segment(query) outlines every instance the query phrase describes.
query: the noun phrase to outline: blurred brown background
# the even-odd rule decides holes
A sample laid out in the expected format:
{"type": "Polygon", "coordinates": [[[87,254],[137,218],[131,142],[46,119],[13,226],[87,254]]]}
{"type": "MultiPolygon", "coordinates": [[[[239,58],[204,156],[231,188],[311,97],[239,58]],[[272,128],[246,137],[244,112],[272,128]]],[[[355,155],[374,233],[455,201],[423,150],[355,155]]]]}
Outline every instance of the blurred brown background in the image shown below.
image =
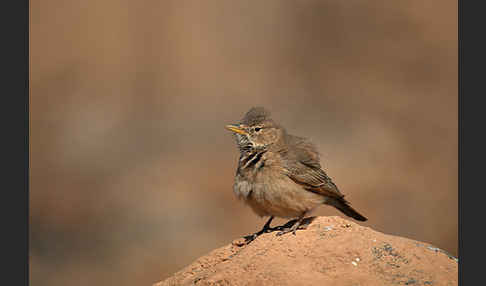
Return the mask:
{"type": "MultiPolygon", "coordinates": [[[[232,135],[223,128],[225,124],[237,122],[251,106],[264,105],[292,134],[310,137],[320,149],[325,169],[357,209],[369,218],[365,225],[386,233],[428,242],[457,255],[457,146],[457,1],[309,1],[138,1],[88,0],[84,1],[32,0],[31,5],[31,70],[30,261],[32,285],[147,285],[162,279],[211,250],[259,229],[265,223],[234,197],[232,187],[238,154],[232,135]]],[[[314,215],[342,215],[331,207],[320,207],[314,215]]]]}

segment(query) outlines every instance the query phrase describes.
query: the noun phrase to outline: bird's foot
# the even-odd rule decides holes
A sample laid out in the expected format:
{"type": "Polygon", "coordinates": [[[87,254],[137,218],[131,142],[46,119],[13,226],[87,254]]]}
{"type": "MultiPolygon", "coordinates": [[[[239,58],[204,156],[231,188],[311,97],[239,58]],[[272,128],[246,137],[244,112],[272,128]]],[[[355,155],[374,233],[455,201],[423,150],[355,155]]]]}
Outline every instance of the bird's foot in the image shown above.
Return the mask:
{"type": "Polygon", "coordinates": [[[246,244],[248,244],[254,240],[259,236],[265,233],[269,233],[273,232],[277,230],[281,230],[283,228],[279,227],[264,227],[264,228],[257,232],[250,235],[243,237],[245,238],[246,244]]]}
{"type": "Polygon", "coordinates": [[[280,228],[281,230],[276,235],[276,236],[280,236],[285,234],[287,233],[291,233],[295,235],[297,230],[304,230],[308,227],[306,226],[299,226],[297,227],[284,227],[280,228]]]}
{"type": "Polygon", "coordinates": [[[308,224],[303,224],[303,220],[304,218],[303,216],[298,219],[289,221],[289,222],[282,226],[278,227],[280,231],[275,235],[279,236],[283,235],[287,233],[293,233],[295,236],[298,229],[302,230],[306,229],[308,224]]]}
{"type": "Polygon", "coordinates": [[[273,219],[273,215],[265,224],[261,230],[251,235],[246,236],[244,237],[245,239],[246,244],[248,244],[254,240],[259,236],[265,233],[269,233],[280,229],[277,227],[278,228],[274,228],[270,227],[270,224],[273,219]]]}
{"type": "Polygon", "coordinates": [[[284,228],[283,230],[279,231],[276,235],[276,236],[280,236],[285,234],[291,232],[295,235],[295,230],[292,230],[292,228],[284,228]]]}
{"type": "Polygon", "coordinates": [[[249,244],[250,243],[258,237],[257,233],[253,233],[255,234],[249,235],[244,237],[245,241],[245,244],[249,244]]]}

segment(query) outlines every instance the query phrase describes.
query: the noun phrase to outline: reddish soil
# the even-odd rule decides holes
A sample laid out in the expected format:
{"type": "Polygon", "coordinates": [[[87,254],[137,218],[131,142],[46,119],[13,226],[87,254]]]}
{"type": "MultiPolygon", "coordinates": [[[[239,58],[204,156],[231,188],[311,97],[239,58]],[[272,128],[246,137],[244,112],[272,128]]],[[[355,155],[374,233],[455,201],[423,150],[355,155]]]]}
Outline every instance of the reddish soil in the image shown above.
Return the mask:
{"type": "Polygon", "coordinates": [[[202,257],[165,280],[154,284],[158,286],[175,285],[342,285],[346,286],[371,285],[458,285],[458,263],[456,258],[429,244],[391,235],[384,234],[339,217],[314,217],[307,220],[307,229],[297,231],[296,235],[288,234],[276,237],[276,232],[264,234],[248,244],[244,244],[244,239],[239,239],[202,257]]]}

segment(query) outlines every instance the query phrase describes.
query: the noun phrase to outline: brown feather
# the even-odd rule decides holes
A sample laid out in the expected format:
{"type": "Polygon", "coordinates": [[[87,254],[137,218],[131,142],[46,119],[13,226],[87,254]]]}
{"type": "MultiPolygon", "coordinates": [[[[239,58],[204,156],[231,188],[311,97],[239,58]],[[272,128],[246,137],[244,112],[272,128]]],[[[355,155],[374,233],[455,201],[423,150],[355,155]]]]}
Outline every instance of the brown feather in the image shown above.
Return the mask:
{"type": "Polygon", "coordinates": [[[319,160],[319,155],[315,146],[308,140],[304,138],[291,135],[287,135],[287,150],[282,153],[284,161],[286,165],[287,175],[297,183],[303,185],[306,190],[326,196],[338,198],[344,197],[328,175],[322,170],[319,160]]]}

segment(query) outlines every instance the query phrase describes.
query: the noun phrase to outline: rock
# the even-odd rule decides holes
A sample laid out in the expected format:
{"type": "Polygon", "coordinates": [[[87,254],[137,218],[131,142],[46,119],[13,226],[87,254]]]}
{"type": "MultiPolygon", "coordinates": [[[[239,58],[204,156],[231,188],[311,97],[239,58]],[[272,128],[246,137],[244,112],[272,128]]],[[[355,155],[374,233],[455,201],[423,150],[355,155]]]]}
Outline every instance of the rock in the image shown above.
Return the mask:
{"type": "Polygon", "coordinates": [[[306,219],[307,229],[297,231],[296,235],[288,234],[276,237],[276,232],[263,234],[247,245],[244,239],[237,239],[230,244],[215,250],[197,260],[172,276],[154,285],[160,286],[179,285],[346,285],[352,286],[368,285],[458,285],[458,261],[446,252],[426,243],[381,233],[339,217],[313,217],[306,219]]]}

